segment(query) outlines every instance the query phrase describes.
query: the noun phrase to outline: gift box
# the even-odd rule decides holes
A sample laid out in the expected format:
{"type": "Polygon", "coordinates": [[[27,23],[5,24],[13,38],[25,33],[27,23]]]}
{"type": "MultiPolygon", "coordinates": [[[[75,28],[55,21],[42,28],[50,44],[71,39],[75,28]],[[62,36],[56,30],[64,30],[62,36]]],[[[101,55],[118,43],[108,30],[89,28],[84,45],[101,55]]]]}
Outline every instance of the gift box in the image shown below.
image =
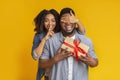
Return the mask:
{"type": "Polygon", "coordinates": [[[88,46],[83,43],[78,41],[78,40],[68,37],[66,37],[61,47],[62,49],[66,49],[67,47],[67,51],[72,52],[73,56],[77,57],[76,58],[76,60],[78,60],[78,56],[82,56],[81,55],[85,57],[89,49],[89,46],[88,46]]]}

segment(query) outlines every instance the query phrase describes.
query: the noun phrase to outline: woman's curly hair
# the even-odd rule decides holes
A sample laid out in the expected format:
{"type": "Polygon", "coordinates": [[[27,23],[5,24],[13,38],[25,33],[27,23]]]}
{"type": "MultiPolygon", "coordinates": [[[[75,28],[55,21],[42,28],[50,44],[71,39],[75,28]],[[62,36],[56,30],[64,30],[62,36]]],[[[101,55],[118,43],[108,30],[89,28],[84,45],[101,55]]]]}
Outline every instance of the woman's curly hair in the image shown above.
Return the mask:
{"type": "Polygon", "coordinates": [[[59,17],[59,13],[55,10],[53,9],[47,10],[45,9],[43,10],[36,16],[34,20],[35,26],[34,32],[35,30],[37,35],[38,34],[43,32],[47,32],[47,30],[45,28],[44,23],[45,17],[47,14],[51,14],[55,17],[56,25],[53,31],[55,32],[55,33],[60,31],[59,17]]]}

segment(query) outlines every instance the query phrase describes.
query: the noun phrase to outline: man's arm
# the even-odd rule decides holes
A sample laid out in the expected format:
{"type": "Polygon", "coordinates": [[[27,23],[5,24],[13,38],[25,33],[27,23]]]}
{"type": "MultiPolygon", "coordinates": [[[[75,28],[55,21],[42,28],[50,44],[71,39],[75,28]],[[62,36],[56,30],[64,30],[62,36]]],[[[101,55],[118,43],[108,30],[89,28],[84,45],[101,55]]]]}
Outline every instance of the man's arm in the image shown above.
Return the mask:
{"type": "Polygon", "coordinates": [[[39,61],[41,69],[42,68],[50,68],[51,67],[58,62],[62,60],[67,58],[68,57],[72,55],[71,53],[66,50],[68,49],[62,49],[60,48],[57,52],[55,56],[53,58],[47,59],[40,59],[39,61]]]}
{"type": "Polygon", "coordinates": [[[41,59],[39,60],[40,66],[40,67],[45,69],[48,68],[52,67],[53,64],[57,63],[57,60],[56,62],[54,57],[50,59],[41,59]]]}
{"type": "Polygon", "coordinates": [[[89,44],[89,48],[90,47],[88,52],[86,56],[85,57],[81,56],[79,58],[81,61],[85,63],[91,67],[94,67],[98,65],[98,60],[96,55],[95,52],[93,45],[91,40],[88,40],[89,44]]]}

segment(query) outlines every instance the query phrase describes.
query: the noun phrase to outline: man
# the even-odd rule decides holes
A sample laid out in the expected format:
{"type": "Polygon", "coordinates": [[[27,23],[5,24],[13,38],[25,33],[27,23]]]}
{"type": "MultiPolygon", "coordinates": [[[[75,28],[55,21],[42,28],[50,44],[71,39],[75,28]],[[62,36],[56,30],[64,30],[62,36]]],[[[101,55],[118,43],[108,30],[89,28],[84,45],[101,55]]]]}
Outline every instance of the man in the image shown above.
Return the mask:
{"type": "Polygon", "coordinates": [[[71,15],[71,11],[74,15],[74,11],[70,8],[65,8],[61,10],[60,14],[60,18],[61,22],[60,20],[61,30],[62,28],[61,32],[57,33],[54,35],[48,40],[47,41],[44,48],[42,55],[40,58],[40,64],[41,68],[50,68],[49,79],[52,80],[88,80],[88,66],[93,67],[97,66],[98,62],[97,58],[94,52],[93,46],[91,40],[86,37],[83,35],[78,34],[78,33],[75,29],[75,24],[71,23],[69,18],[71,15]],[[80,56],[79,55],[79,59],[77,62],[76,59],[72,56],[71,52],[68,52],[67,49],[61,49],[61,46],[66,36],[68,36],[74,39],[77,39],[78,41],[83,43],[89,46],[90,47],[86,57],[80,56]],[[65,20],[66,19],[68,20],[65,20]]]}

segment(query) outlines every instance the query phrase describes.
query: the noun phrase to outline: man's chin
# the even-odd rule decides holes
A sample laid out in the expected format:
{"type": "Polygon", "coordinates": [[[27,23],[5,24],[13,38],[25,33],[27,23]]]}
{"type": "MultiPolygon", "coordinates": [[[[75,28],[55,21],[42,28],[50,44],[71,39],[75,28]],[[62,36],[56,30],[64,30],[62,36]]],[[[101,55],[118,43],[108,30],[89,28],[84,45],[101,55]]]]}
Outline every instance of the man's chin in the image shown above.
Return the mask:
{"type": "Polygon", "coordinates": [[[74,32],[72,31],[66,31],[66,34],[72,34],[74,32]]]}
{"type": "Polygon", "coordinates": [[[62,30],[63,34],[67,36],[72,35],[74,32],[74,28],[72,31],[68,31],[62,30]]]}

